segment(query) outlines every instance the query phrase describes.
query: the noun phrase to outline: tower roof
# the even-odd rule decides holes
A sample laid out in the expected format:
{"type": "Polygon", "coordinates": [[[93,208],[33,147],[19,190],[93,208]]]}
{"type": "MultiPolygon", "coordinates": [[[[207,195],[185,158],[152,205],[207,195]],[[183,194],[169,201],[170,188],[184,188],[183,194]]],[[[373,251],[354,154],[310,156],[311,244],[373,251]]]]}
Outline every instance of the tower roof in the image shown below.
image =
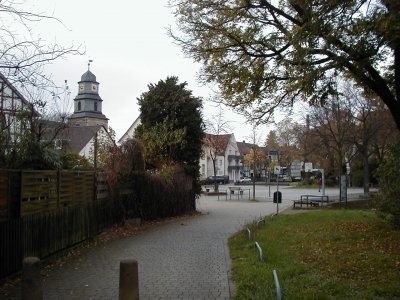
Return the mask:
{"type": "Polygon", "coordinates": [[[89,69],[88,71],[84,73],[81,77],[81,81],[79,82],[93,82],[97,83],[96,78],[96,77],[89,69]]]}

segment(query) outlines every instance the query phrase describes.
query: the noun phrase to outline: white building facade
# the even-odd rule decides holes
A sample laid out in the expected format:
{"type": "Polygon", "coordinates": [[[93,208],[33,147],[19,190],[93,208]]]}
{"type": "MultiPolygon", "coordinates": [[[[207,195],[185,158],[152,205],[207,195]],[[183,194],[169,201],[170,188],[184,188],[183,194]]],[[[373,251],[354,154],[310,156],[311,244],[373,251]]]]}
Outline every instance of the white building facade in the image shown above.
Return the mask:
{"type": "MultiPolygon", "coordinates": [[[[235,138],[234,134],[229,134],[227,135],[220,135],[219,138],[221,138],[221,151],[215,157],[216,171],[215,175],[222,176],[229,176],[229,181],[233,182],[238,181],[240,177],[242,156],[241,158],[238,147],[235,138]]],[[[203,155],[200,160],[200,167],[201,179],[205,179],[210,176],[214,176],[214,171],[212,155],[210,153],[210,148],[203,144],[203,155]]],[[[217,136],[208,135],[215,139],[217,136]]]]}

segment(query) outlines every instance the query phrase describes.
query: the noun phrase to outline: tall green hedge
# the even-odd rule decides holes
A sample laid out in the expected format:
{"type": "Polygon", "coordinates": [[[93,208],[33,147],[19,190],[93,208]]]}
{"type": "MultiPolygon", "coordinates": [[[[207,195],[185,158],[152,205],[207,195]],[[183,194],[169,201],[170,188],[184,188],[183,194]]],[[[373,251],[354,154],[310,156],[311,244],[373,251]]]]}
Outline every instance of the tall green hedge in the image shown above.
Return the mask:
{"type": "Polygon", "coordinates": [[[122,201],[123,208],[128,217],[138,217],[144,220],[152,220],[160,218],[171,217],[194,211],[196,210],[195,202],[196,196],[193,189],[191,177],[178,168],[174,168],[171,178],[166,178],[158,174],[153,174],[146,172],[135,172],[126,177],[123,185],[126,192],[120,196],[122,201]]]}
{"type": "Polygon", "coordinates": [[[378,210],[385,214],[391,215],[393,217],[394,225],[400,229],[400,186],[399,182],[400,178],[400,143],[389,145],[383,162],[377,169],[376,172],[376,176],[378,179],[378,183],[380,191],[381,192],[376,201],[378,210]]]}

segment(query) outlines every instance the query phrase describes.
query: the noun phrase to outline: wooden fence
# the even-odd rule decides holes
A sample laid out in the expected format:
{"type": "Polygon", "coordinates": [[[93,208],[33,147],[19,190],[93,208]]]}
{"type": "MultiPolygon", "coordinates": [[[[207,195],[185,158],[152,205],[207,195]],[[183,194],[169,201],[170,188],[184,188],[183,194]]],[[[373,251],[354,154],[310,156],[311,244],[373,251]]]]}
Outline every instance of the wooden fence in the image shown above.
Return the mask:
{"type": "Polygon", "coordinates": [[[20,178],[21,176],[20,171],[10,170],[0,170],[0,221],[2,220],[15,218],[20,216],[21,206],[20,192],[21,188],[21,182],[20,178]]]}
{"type": "Polygon", "coordinates": [[[92,172],[46,171],[30,171],[0,170],[0,279],[21,270],[23,259],[28,256],[35,256],[42,259],[58,252],[69,248],[96,235],[126,217],[130,218],[137,217],[146,220],[175,216],[187,212],[195,210],[195,199],[190,178],[179,174],[173,187],[148,174],[136,174],[125,191],[114,195],[116,199],[109,198],[106,180],[106,175],[92,172]]]}
{"type": "Polygon", "coordinates": [[[20,171],[16,170],[0,170],[0,220],[4,220],[41,212],[50,211],[59,208],[87,203],[100,199],[104,199],[108,197],[105,173],[97,173],[88,171],[84,172],[80,171],[56,171],[52,170],[48,171],[24,170],[20,171]]]}
{"type": "Polygon", "coordinates": [[[2,170],[0,172],[0,278],[20,270],[23,258],[27,256],[35,256],[43,258],[74,245],[94,236],[114,224],[117,218],[113,203],[109,200],[105,173],[74,171],[2,170]]]}
{"type": "Polygon", "coordinates": [[[20,270],[22,266],[23,257],[34,256],[41,258],[47,257],[62,250],[67,249],[79,243],[95,236],[104,230],[110,227],[117,222],[119,217],[116,210],[113,202],[107,199],[103,199],[84,204],[65,207],[42,213],[29,214],[22,217],[0,222],[0,278],[4,277],[20,270]]]}

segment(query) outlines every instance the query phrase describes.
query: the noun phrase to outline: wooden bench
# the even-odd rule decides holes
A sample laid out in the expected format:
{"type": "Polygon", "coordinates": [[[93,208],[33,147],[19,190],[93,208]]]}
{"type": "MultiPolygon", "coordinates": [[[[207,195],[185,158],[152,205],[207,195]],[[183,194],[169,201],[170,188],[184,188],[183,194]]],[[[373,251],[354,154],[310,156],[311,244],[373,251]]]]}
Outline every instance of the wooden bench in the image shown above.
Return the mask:
{"type": "Polygon", "coordinates": [[[296,205],[300,205],[300,208],[302,208],[304,204],[307,207],[311,206],[312,207],[319,207],[320,205],[322,206],[324,202],[328,203],[329,201],[329,196],[323,195],[301,195],[301,196],[300,200],[294,200],[293,203],[293,208],[297,207],[296,206],[296,205]]]}

